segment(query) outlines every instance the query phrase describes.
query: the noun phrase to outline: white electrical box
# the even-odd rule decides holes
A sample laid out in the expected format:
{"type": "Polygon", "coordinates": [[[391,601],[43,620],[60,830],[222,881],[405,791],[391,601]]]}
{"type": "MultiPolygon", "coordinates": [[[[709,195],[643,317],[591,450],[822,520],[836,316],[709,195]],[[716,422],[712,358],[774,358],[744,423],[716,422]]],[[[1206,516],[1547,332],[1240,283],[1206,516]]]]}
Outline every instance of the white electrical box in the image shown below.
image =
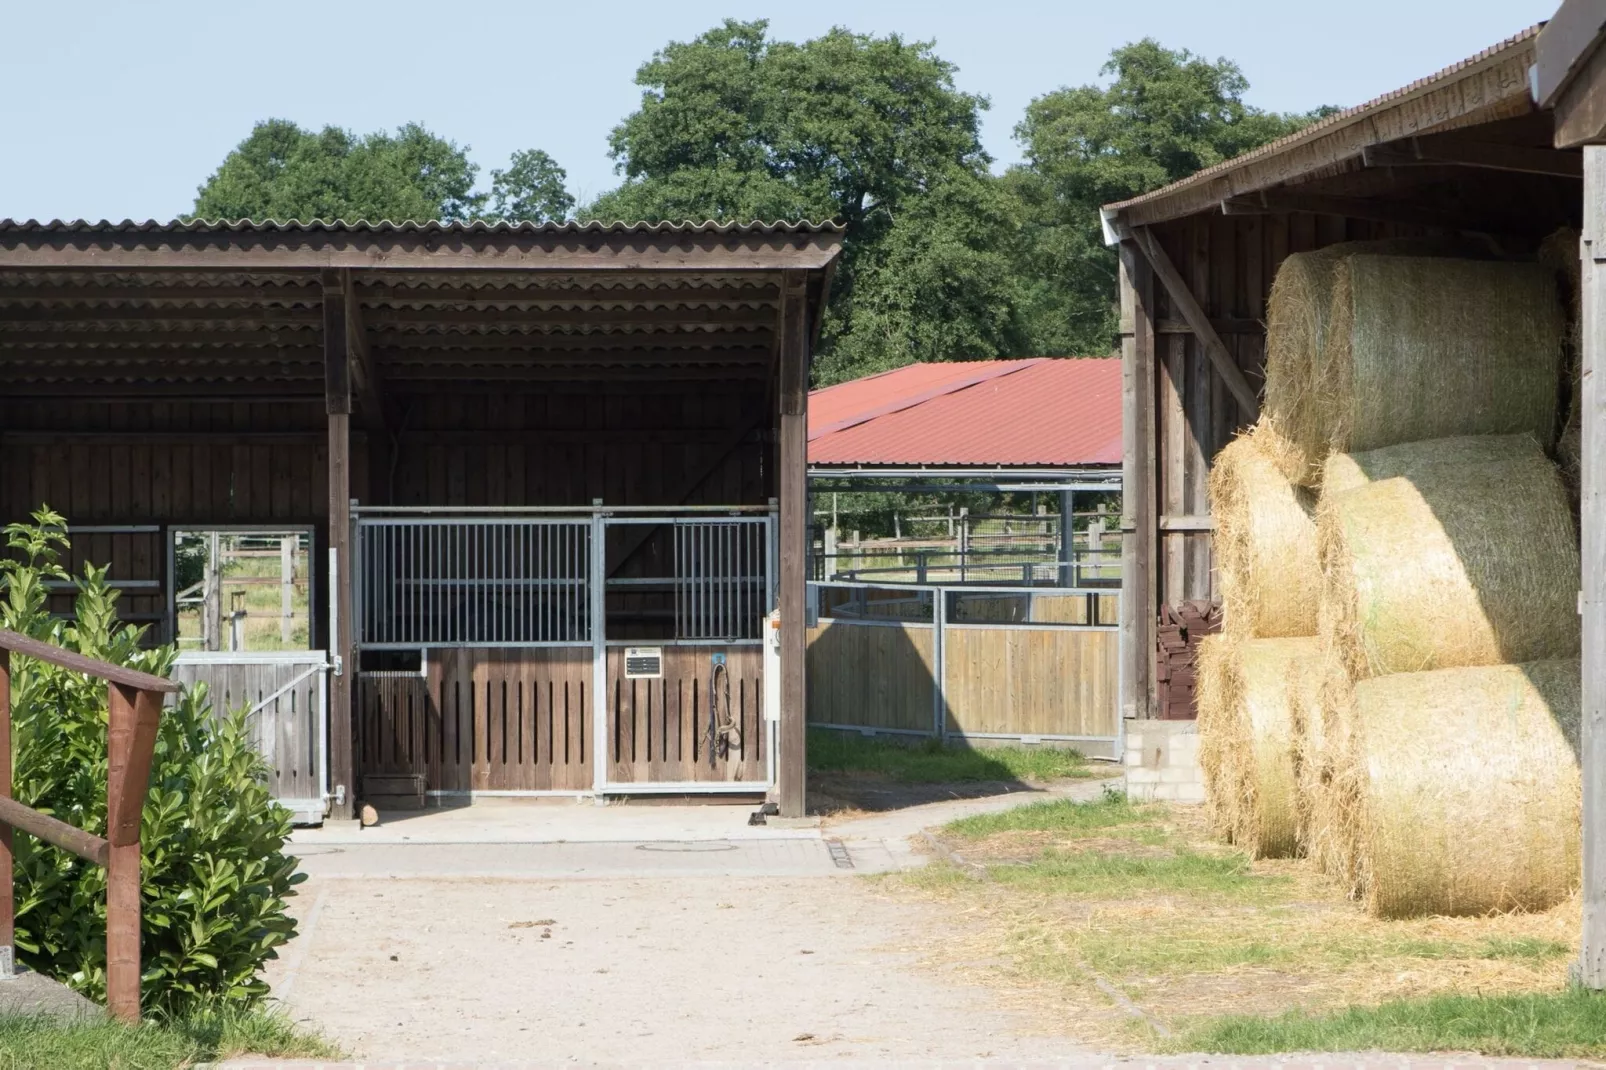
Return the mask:
{"type": "Polygon", "coordinates": [[[778,723],[780,719],[780,652],[781,648],[780,615],[779,610],[774,610],[762,621],[763,643],[763,654],[762,669],[763,679],[762,698],[764,715],[769,722],[778,723]]]}
{"type": "Polygon", "coordinates": [[[662,647],[625,647],[625,678],[630,679],[660,679],[663,674],[662,647]]]}

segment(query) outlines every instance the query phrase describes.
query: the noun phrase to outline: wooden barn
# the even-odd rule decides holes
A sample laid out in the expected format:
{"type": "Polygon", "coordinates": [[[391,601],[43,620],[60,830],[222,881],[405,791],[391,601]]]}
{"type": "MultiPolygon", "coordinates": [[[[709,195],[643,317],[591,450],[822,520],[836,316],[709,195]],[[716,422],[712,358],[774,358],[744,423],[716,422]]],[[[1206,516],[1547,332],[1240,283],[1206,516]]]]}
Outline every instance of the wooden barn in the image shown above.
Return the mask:
{"type": "Polygon", "coordinates": [[[1583,594],[1584,951],[1581,978],[1593,987],[1606,987],[1606,712],[1606,647],[1606,563],[1601,386],[1601,238],[1606,200],[1606,6],[1594,0],[1568,0],[1551,23],[1532,28],[1463,62],[1159,190],[1103,208],[1106,239],[1119,248],[1124,373],[1125,449],[1123,712],[1128,718],[1154,718],[1162,707],[1156,680],[1156,632],[1163,615],[1188,601],[1216,599],[1206,478],[1214,457],[1235,432],[1255,421],[1262,398],[1267,295],[1279,265],[1290,254],[1354,240],[1399,237],[1465,237],[1484,243],[1494,257],[1532,257],[1542,240],[1564,227],[1581,228],[1583,337],[1581,358],[1583,594]]]}
{"type": "Polygon", "coordinates": [[[298,650],[241,650],[214,599],[204,649],[181,656],[180,674],[257,711],[282,796],[347,817],[361,795],[600,794],[771,795],[789,815],[802,813],[807,364],[842,233],[833,225],[578,226],[0,222],[0,517],[18,521],[44,502],[68,518],[76,561],[108,566],[125,614],[164,641],[180,639],[190,590],[220,583],[215,559],[198,584],[180,586],[187,537],[236,545],[267,534],[285,548],[286,612],[298,568],[305,625],[298,650]]]}

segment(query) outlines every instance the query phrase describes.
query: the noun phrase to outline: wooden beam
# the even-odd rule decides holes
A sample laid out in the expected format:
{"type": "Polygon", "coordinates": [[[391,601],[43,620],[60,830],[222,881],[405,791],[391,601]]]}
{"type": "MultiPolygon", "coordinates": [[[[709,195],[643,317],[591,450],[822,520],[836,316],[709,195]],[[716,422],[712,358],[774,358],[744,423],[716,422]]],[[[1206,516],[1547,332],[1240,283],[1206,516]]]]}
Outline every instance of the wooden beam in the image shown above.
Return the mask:
{"type": "Polygon", "coordinates": [[[315,283],[268,283],[238,286],[216,285],[104,285],[95,280],[79,285],[44,284],[40,285],[0,285],[0,302],[34,302],[67,300],[76,302],[129,301],[176,301],[215,300],[237,301],[255,304],[280,303],[301,303],[316,305],[322,297],[315,283]]]}
{"type": "MultiPolygon", "coordinates": [[[[373,310],[366,315],[367,321],[378,327],[448,324],[493,325],[498,328],[514,325],[549,325],[557,327],[635,325],[734,325],[765,329],[773,322],[774,310],[756,302],[753,307],[704,307],[700,305],[672,305],[660,308],[619,308],[617,298],[590,308],[565,307],[574,303],[571,299],[551,308],[418,308],[373,310]]],[[[436,299],[456,303],[452,297],[436,299]]]]}
{"type": "Polygon", "coordinates": [[[1582,896],[1583,918],[1578,980],[1586,987],[1606,990],[1606,381],[1606,215],[1606,144],[1585,147],[1585,172],[1582,283],[1582,353],[1580,410],[1582,419],[1580,510],[1582,566],[1582,709],[1580,758],[1583,782],[1582,896]]]}
{"type": "Polygon", "coordinates": [[[265,329],[275,327],[316,326],[320,318],[317,309],[249,308],[210,308],[112,307],[85,306],[76,303],[72,305],[15,306],[0,304],[0,324],[31,324],[103,322],[133,323],[153,321],[168,323],[238,323],[261,326],[265,329]]]}
{"type": "Polygon", "coordinates": [[[1215,522],[1212,516],[1186,515],[1170,515],[1159,518],[1159,530],[1163,532],[1207,532],[1215,530],[1215,522]]]}
{"type": "Polygon", "coordinates": [[[777,468],[779,496],[780,717],[776,797],[782,816],[802,818],[806,805],[806,573],[808,508],[807,501],[807,419],[810,342],[806,273],[783,271],[778,326],[779,347],[778,378],[779,435],[777,468]]]}
{"type": "Polygon", "coordinates": [[[1155,450],[1156,349],[1153,328],[1153,283],[1149,263],[1133,239],[1122,240],[1119,250],[1123,382],[1122,543],[1121,656],[1121,712],[1127,718],[1151,717],[1153,702],[1154,631],[1156,615],[1153,584],[1155,567],[1155,450]]]}
{"type": "Polygon", "coordinates": [[[774,304],[780,291],[763,276],[748,276],[752,282],[733,283],[727,275],[720,284],[700,283],[659,275],[624,277],[614,274],[583,274],[563,276],[567,283],[556,282],[551,275],[526,272],[497,272],[409,274],[366,273],[357,278],[357,292],[366,305],[452,305],[512,307],[547,305],[578,308],[600,307],[613,308],[636,304],[658,306],[675,305],[774,304]],[[406,284],[395,281],[405,277],[406,284]]]}
{"type": "Polygon", "coordinates": [[[0,347],[88,345],[112,346],[130,349],[155,347],[198,346],[237,348],[244,347],[298,348],[317,346],[319,334],[315,325],[305,328],[290,326],[259,329],[222,326],[178,330],[163,329],[61,326],[47,329],[27,328],[0,328],[0,347]]]}
{"type": "MultiPolygon", "coordinates": [[[[1211,325],[1218,335],[1241,334],[1263,336],[1265,332],[1265,324],[1258,320],[1220,317],[1210,317],[1211,325]]],[[[1155,333],[1159,335],[1176,334],[1193,334],[1193,328],[1187,321],[1167,317],[1156,319],[1154,326],[1155,333]]]]}
{"type": "Polygon", "coordinates": [[[122,382],[110,383],[104,375],[75,382],[47,381],[14,381],[0,377],[0,394],[7,400],[35,400],[63,399],[92,404],[125,403],[131,401],[224,401],[258,404],[305,404],[322,405],[325,397],[320,379],[251,382],[245,383],[215,382],[122,382]]]}
{"type": "Polygon", "coordinates": [[[1438,166],[1443,165],[1581,179],[1583,172],[1581,155],[1575,151],[1439,138],[1413,138],[1406,141],[1368,147],[1363,152],[1363,163],[1370,168],[1438,166]]]}
{"type": "Polygon", "coordinates": [[[112,684],[161,693],[176,693],[181,686],[165,678],[84,656],[49,643],[34,639],[10,630],[0,629],[0,649],[105,680],[112,684]]]}
{"type": "Polygon", "coordinates": [[[357,785],[353,749],[353,675],[356,670],[351,641],[352,585],[353,574],[350,553],[351,445],[350,414],[353,407],[349,340],[343,291],[332,292],[326,287],[323,300],[328,450],[328,604],[333,610],[333,625],[328,636],[329,652],[336,666],[329,679],[329,771],[331,788],[336,797],[330,805],[333,818],[348,821],[352,815],[357,785]]]}
{"type": "Polygon", "coordinates": [[[619,366],[604,364],[576,364],[484,365],[475,363],[392,369],[387,381],[394,392],[436,392],[446,383],[481,381],[506,382],[510,389],[521,383],[613,383],[628,384],[690,382],[718,384],[727,381],[744,384],[769,379],[770,365],[756,361],[724,362],[688,365],[666,364],[642,364],[619,366]]]}
{"type": "Polygon", "coordinates": [[[1575,75],[1598,50],[1602,34],[1606,32],[1606,0],[1564,0],[1541,31],[1536,42],[1532,82],[1533,92],[1541,107],[1551,108],[1575,75]]]}
{"type": "Polygon", "coordinates": [[[597,353],[666,350],[733,348],[768,348],[774,340],[769,329],[748,330],[684,331],[631,331],[568,335],[556,332],[416,333],[381,332],[374,341],[374,348],[399,351],[420,349],[434,351],[493,349],[536,353],[547,352],[593,352],[597,353]]]}
{"type": "Polygon", "coordinates": [[[1577,147],[1606,140],[1606,49],[1594,48],[1582,61],[1554,104],[1554,143],[1557,148],[1577,147]]]}
{"type": "Polygon", "coordinates": [[[403,426],[401,414],[387,396],[378,370],[370,354],[362,309],[359,300],[353,291],[352,276],[349,271],[340,271],[332,281],[325,272],[324,284],[326,294],[330,281],[334,282],[343,300],[345,312],[348,349],[352,372],[353,388],[358,409],[368,430],[378,432],[403,426]]]}
{"type": "Polygon", "coordinates": [[[1145,227],[1132,228],[1133,239],[1156,277],[1160,280],[1173,304],[1183,316],[1204,348],[1211,363],[1252,423],[1258,414],[1258,397],[1237,365],[1235,359],[1215,331],[1205,313],[1150,230],[1145,227]]]}
{"type": "Polygon", "coordinates": [[[1227,215],[1258,215],[1297,212],[1338,216],[1367,221],[1438,227],[1457,230],[1490,230],[1486,220],[1477,220],[1431,206],[1412,202],[1318,194],[1280,190],[1270,190],[1259,193],[1227,198],[1221,202],[1221,211],[1227,215]]]}

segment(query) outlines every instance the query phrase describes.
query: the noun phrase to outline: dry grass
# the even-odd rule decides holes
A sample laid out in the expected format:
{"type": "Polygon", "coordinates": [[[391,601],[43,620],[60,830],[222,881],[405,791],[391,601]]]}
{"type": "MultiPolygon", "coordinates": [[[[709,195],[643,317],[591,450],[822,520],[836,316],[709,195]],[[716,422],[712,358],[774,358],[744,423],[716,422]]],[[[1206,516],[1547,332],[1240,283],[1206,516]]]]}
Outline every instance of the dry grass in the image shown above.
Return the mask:
{"type": "Polygon", "coordinates": [[[970,864],[984,866],[991,879],[983,881],[945,864],[886,880],[890,892],[944,903],[955,923],[932,953],[932,965],[964,974],[969,981],[997,988],[1004,1002],[1037,1015],[1048,1029],[1073,1029],[1077,1041],[1123,1049],[1150,1047],[1160,1041],[1147,1022],[1135,1019],[1100,990],[1097,978],[1114,986],[1153,1020],[1172,1028],[1222,1014],[1276,1015],[1289,1010],[1319,1011],[1445,993],[1519,993],[1552,991],[1561,985],[1580,924],[1577,899],[1538,914],[1386,921],[1371,917],[1336,884],[1302,860],[1253,861],[1240,852],[1213,844],[1202,809],[1109,800],[1091,804],[1056,803],[1001,827],[974,826],[941,834],[970,864]]]}

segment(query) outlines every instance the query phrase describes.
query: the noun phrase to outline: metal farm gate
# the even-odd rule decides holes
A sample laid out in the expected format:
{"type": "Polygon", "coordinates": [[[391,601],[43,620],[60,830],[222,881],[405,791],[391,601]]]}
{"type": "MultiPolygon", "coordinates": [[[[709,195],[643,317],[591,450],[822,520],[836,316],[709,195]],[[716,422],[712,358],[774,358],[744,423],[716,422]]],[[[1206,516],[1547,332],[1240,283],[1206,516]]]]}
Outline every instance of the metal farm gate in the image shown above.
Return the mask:
{"type": "Polygon", "coordinates": [[[367,776],[421,776],[430,796],[762,792],[773,783],[772,702],[766,700],[765,621],[777,602],[773,511],[597,509],[584,513],[510,509],[437,515],[427,510],[361,509],[355,520],[355,636],[360,662],[356,690],[359,769],[367,776]]]}

